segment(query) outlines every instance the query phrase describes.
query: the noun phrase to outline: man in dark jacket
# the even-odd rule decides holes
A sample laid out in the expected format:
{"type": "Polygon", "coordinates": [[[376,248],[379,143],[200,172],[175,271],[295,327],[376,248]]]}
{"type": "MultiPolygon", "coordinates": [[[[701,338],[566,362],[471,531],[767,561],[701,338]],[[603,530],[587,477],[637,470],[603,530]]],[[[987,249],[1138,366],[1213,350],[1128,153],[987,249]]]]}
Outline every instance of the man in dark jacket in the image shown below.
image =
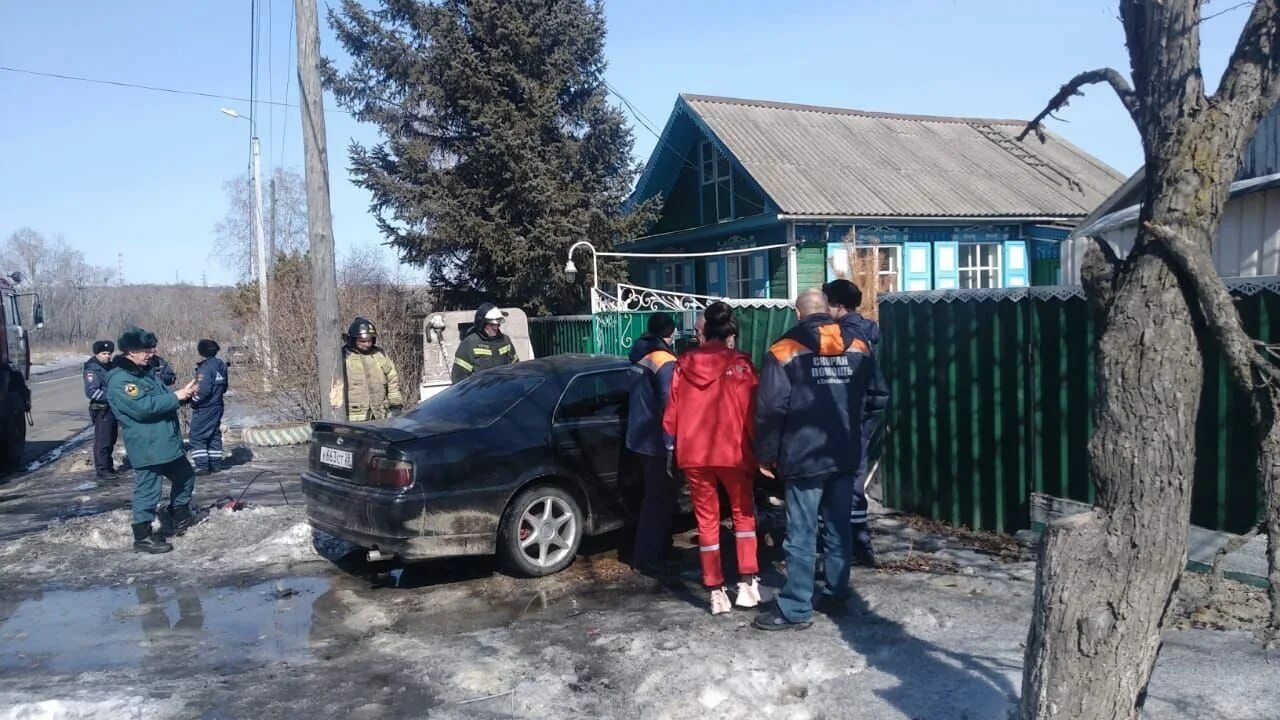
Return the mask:
{"type": "MultiPolygon", "coordinates": [[[[880,413],[864,415],[860,439],[862,455],[859,467],[854,479],[851,518],[854,542],[853,547],[854,560],[859,564],[869,567],[876,567],[876,561],[869,530],[867,513],[868,505],[865,490],[868,471],[870,445],[879,427],[880,413]]],[[[878,324],[873,320],[864,317],[856,311],[862,301],[862,291],[850,280],[838,279],[826,283],[822,288],[828,303],[831,317],[838,322],[845,332],[863,340],[869,345],[874,357],[880,336],[878,324]]]]}
{"type": "Polygon", "coordinates": [[[98,340],[92,346],[93,355],[84,362],[83,369],[84,392],[89,402],[90,415],[94,430],[93,456],[97,477],[104,480],[116,478],[117,473],[114,468],[112,454],[118,435],[118,427],[117,422],[108,405],[106,395],[106,378],[111,369],[111,357],[115,347],[111,340],[98,340]]]}
{"type": "Polygon", "coordinates": [[[164,386],[169,387],[173,386],[177,382],[177,377],[176,373],[170,364],[162,357],[158,355],[152,355],[148,362],[148,366],[156,378],[160,380],[164,386]]]}
{"type": "Polygon", "coordinates": [[[191,397],[190,405],[192,410],[188,436],[191,448],[191,459],[197,475],[212,473],[219,469],[223,458],[222,436],[220,426],[224,411],[224,396],[228,387],[228,369],[225,363],[217,357],[220,347],[217,342],[209,339],[202,339],[198,342],[197,349],[201,359],[196,367],[197,391],[191,397]]]}
{"type": "Polygon", "coordinates": [[[484,303],[477,310],[474,324],[464,335],[455,354],[451,375],[452,382],[457,383],[476,373],[489,369],[515,363],[518,359],[513,343],[501,330],[502,325],[505,320],[505,314],[491,303],[484,303]]]}
{"type": "Polygon", "coordinates": [[[113,368],[107,377],[107,399],[122,429],[126,451],[135,470],[135,486],[132,505],[132,526],[135,552],[164,553],[173,549],[163,538],[153,535],[153,523],[162,494],[162,478],[168,478],[172,484],[168,509],[175,533],[181,535],[192,520],[190,505],[194,483],[194,473],[185,455],[177,415],[178,406],[196,392],[197,384],[194,379],[175,392],[169,391],[153,372],[148,362],[153,355],[158,340],[154,334],[139,328],[130,328],[123,333],[117,343],[120,353],[113,361],[113,368]]]}
{"type": "Polygon", "coordinates": [[[671,543],[672,516],[675,510],[678,486],[667,467],[667,453],[662,430],[663,417],[669,398],[676,360],[671,344],[676,328],[674,320],[667,313],[655,313],[649,319],[646,333],[635,342],[629,355],[633,374],[629,397],[626,446],[639,457],[643,478],[643,496],[638,519],[632,564],[640,572],[661,572],[671,543]]]}
{"type": "Polygon", "coordinates": [[[834,614],[844,609],[849,593],[852,483],[863,454],[859,440],[864,414],[883,412],[888,391],[867,342],[846,332],[828,313],[826,301],[820,290],[802,292],[796,303],[800,323],[772,346],[764,359],[756,411],[757,456],[763,473],[785,481],[787,533],[783,547],[787,565],[787,580],[777,599],[776,611],[756,618],[755,626],[766,631],[809,627],[814,608],[816,545],[819,511],[824,516],[823,549],[826,584],[820,604],[834,614]]]}

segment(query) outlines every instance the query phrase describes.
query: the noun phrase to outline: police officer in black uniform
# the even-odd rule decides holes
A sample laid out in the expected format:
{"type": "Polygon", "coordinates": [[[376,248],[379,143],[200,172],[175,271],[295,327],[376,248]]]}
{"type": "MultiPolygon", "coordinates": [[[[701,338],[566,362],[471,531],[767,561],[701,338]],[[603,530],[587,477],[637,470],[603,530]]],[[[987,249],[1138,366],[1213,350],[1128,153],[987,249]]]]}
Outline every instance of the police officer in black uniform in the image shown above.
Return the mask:
{"type": "Polygon", "coordinates": [[[115,346],[111,340],[99,340],[92,345],[93,355],[83,364],[83,378],[85,394],[89,401],[89,411],[94,430],[94,446],[93,457],[98,478],[106,480],[114,478],[118,475],[113,464],[113,451],[118,435],[117,421],[106,400],[106,375],[111,369],[111,359],[115,346]]]}

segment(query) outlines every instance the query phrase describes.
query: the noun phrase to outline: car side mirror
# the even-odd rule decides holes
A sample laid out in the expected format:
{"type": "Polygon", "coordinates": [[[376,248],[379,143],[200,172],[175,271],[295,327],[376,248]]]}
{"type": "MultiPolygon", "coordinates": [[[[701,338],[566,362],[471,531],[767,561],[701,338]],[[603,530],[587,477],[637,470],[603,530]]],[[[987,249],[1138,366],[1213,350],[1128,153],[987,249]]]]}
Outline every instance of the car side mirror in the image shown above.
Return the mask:
{"type": "Polygon", "coordinates": [[[44,325],[44,316],[43,305],[38,299],[34,304],[33,311],[33,318],[36,329],[42,329],[44,325]]]}

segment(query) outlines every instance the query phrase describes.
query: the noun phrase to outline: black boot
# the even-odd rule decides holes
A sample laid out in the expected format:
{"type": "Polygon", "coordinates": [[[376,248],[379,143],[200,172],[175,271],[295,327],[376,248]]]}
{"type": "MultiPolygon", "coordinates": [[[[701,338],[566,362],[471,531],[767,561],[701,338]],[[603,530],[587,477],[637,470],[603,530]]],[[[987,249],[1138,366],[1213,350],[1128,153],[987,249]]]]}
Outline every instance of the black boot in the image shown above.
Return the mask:
{"type": "Polygon", "coordinates": [[[173,531],[176,536],[182,537],[188,528],[195,524],[195,519],[193,514],[189,505],[174,507],[171,512],[173,531]]]}
{"type": "Polygon", "coordinates": [[[154,554],[169,553],[173,548],[161,538],[152,536],[152,527],[150,522],[144,523],[133,523],[132,528],[134,539],[133,551],[154,554]]]}
{"type": "Polygon", "coordinates": [[[162,504],[156,511],[158,526],[154,534],[159,540],[167,540],[175,535],[175,525],[173,513],[168,506],[162,504]]]}

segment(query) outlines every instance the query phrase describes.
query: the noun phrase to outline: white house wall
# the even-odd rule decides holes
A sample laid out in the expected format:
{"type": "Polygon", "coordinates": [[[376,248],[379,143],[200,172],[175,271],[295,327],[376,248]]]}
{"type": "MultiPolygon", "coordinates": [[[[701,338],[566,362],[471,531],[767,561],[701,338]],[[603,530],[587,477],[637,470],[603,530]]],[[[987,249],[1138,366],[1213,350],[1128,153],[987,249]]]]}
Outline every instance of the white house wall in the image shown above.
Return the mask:
{"type": "MultiPolygon", "coordinates": [[[[1220,223],[1219,234],[1212,252],[1217,269],[1222,277],[1248,277],[1280,274],[1280,188],[1245,195],[1229,200],[1220,223]]],[[[1073,237],[1063,243],[1060,281],[1066,285],[1079,285],[1081,264],[1086,250],[1091,241],[1085,237],[1073,237]]],[[[1126,256],[1132,247],[1138,229],[1134,226],[1103,233],[1102,237],[1112,246],[1120,257],[1126,256]]]]}

